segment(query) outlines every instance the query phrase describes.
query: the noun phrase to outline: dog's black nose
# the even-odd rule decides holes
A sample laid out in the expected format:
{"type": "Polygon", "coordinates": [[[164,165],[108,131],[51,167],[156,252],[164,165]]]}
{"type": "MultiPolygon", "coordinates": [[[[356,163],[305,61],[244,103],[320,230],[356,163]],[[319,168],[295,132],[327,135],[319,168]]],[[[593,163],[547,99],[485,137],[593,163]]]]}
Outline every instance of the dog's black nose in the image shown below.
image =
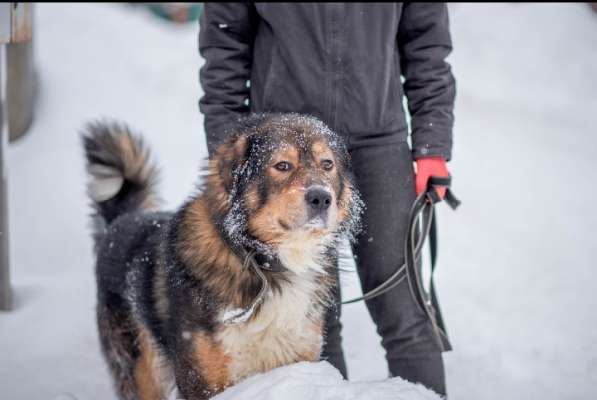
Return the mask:
{"type": "Polygon", "coordinates": [[[307,191],[305,198],[310,207],[315,211],[320,212],[327,210],[331,204],[332,198],[330,192],[322,188],[312,188],[307,191]]]}

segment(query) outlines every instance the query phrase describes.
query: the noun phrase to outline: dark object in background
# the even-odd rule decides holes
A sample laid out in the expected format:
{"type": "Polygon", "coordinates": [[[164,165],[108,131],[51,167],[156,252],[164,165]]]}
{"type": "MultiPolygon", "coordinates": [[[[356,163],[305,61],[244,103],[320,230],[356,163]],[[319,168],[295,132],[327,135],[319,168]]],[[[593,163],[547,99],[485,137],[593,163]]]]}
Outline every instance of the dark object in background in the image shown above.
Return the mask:
{"type": "Polygon", "coordinates": [[[184,23],[197,20],[198,19],[202,9],[202,3],[145,3],[146,6],[156,15],[166,20],[177,23],[184,23]]]}
{"type": "Polygon", "coordinates": [[[589,5],[596,14],[597,12],[597,3],[588,3],[589,5]]]}

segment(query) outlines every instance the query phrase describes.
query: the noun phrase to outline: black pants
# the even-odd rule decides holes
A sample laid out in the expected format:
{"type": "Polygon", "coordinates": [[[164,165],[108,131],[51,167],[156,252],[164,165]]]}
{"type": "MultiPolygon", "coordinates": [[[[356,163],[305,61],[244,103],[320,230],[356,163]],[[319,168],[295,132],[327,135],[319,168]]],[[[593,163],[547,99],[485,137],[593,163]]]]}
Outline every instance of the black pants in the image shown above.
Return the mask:
{"type": "MultiPolygon", "coordinates": [[[[414,169],[411,152],[407,143],[398,143],[393,145],[360,147],[350,151],[357,185],[366,206],[363,216],[363,229],[352,249],[363,292],[371,290],[386,280],[404,261],[404,243],[408,222],[408,214],[415,197],[414,169]]],[[[411,296],[407,281],[406,280],[390,291],[365,303],[381,337],[391,375],[398,376],[412,382],[419,382],[442,395],[446,394],[443,362],[440,347],[435,338],[432,326],[411,296]]],[[[341,346],[340,301],[340,291],[338,290],[336,307],[328,311],[326,323],[326,335],[322,358],[329,361],[347,378],[346,366],[341,346]]]]}

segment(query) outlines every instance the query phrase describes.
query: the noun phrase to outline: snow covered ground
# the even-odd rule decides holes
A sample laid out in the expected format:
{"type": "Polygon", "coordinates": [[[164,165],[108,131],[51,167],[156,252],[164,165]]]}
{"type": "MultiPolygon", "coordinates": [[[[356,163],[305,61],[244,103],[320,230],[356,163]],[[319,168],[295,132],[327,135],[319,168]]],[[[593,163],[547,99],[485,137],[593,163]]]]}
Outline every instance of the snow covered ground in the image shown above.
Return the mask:
{"type": "MultiPolygon", "coordinates": [[[[437,284],[448,329],[455,351],[445,354],[449,393],[453,399],[586,399],[596,397],[597,357],[597,297],[594,253],[597,246],[597,216],[592,205],[597,195],[594,172],[597,164],[597,19],[585,4],[451,4],[454,52],[450,59],[458,82],[454,159],[451,163],[455,192],[464,202],[457,212],[440,207],[440,261],[437,284]]],[[[149,16],[144,10],[124,5],[37,5],[35,13],[36,56],[42,84],[36,121],[28,134],[8,149],[13,283],[16,295],[16,311],[0,314],[0,397],[8,399],[52,399],[71,394],[80,400],[113,398],[107,373],[99,352],[93,312],[95,295],[83,161],[77,132],[87,119],[105,116],[123,119],[145,134],[163,168],[161,189],[169,209],[178,205],[191,192],[205,148],[197,100],[201,94],[196,73],[202,62],[196,50],[197,25],[173,26],[149,16]]],[[[388,375],[378,337],[363,304],[344,307],[344,342],[351,379],[358,381],[383,379],[388,375]]],[[[344,275],[345,296],[351,297],[359,292],[355,274],[344,275]]]]}
{"type": "Polygon", "coordinates": [[[302,362],[275,369],[265,374],[260,374],[249,378],[214,398],[214,400],[303,400],[307,399],[352,400],[441,400],[438,395],[420,384],[415,385],[398,377],[374,382],[351,382],[344,380],[340,372],[327,362],[312,363],[302,362]]]}

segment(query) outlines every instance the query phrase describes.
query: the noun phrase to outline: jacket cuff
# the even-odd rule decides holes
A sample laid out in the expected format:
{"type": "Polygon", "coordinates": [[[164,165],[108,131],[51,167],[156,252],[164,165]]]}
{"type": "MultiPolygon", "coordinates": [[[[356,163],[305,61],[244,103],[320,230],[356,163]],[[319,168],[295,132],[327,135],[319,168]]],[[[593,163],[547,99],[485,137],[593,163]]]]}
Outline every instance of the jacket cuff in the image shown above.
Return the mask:
{"type": "Polygon", "coordinates": [[[414,160],[433,157],[440,157],[448,161],[451,159],[452,139],[451,129],[447,128],[441,129],[416,129],[415,127],[411,136],[412,140],[412,154],[414,160]]]}

